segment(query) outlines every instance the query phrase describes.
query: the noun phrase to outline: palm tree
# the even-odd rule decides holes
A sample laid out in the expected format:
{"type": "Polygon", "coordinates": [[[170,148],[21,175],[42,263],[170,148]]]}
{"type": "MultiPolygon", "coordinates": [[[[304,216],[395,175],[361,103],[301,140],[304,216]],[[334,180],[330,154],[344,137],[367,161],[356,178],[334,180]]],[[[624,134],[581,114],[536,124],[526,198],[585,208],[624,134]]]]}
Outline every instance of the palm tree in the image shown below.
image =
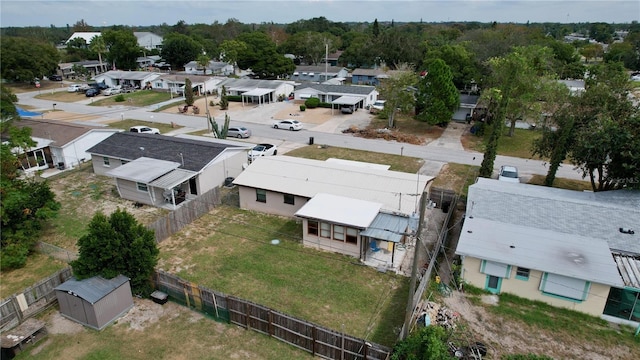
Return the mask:
{"type": "Polygon", "coordinates": [[[105,66],[102,61],[102,54],[107,52],[107,49],[104,40],[102,36],[94,36],[91,40],[90,42],[89,49],[94,52],[98,54],[99,58],[100,67],[103,73],[104,71],[105,73],[105,66]]]}

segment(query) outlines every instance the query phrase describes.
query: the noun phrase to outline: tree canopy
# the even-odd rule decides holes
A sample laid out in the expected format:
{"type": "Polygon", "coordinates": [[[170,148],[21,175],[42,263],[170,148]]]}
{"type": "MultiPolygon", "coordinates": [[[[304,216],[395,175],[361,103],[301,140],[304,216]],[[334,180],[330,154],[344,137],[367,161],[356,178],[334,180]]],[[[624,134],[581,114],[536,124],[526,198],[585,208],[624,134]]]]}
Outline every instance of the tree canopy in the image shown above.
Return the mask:
{"type": "Polygon", "coordinates": [[[449,123],[454,113],[457,109],[460,103],[460,97],[458,91],[453,83],[453,76],[450,69],[442,59],[437,59],[430,63],[427,74],[418,82],[418,91],[416,95],[416,118],[431,125],[441,125],[449,123]]]}
{"type": "Polygon", "coordinates": [[[99,212],[94,215],[88,226],[88,233],[78,240],[79,258],[71,263],[75,276],[80,279],[92,277],[97,275],[110,279],[121,274],[131,278],[132,293],[136,294],[149,295],[152,288],[150,280],[158,260],[159,251],[156,245],[154,232],[147,229],[125,210],[118,209],[109,216],[99,212]]]}
{"type": "Polygon", "coordinates": [[[0,61],[1,75],[3,79],[13,82],[28,82],[37,77],[39,78],[50,75],[56,71],[60,57],[58,50],[52,45],[24,38],[10,37],[2,37],[2,41],[0,41],[0,61]]]}
{"type": "Polygon", "coordinates": [[[116,69],[133,70],[137,70],[137,58],[142,53],[137,40],[132,30],[126,29],[117,29],[105,30],[102,35],[107,52],[106,56],[110,63],[115,64],[116,69]]]}
{"type": "Polygon", "coordinates": [[[166,35],[163,41],[163,45],[161,53],[162,58],[171,65],[172,68],[177,69],[184,68],[185,64],[198,58],[198,55],[202,53],[200,44],[199,44],[189,36],[178,33],[172,33],[166,35]]]}

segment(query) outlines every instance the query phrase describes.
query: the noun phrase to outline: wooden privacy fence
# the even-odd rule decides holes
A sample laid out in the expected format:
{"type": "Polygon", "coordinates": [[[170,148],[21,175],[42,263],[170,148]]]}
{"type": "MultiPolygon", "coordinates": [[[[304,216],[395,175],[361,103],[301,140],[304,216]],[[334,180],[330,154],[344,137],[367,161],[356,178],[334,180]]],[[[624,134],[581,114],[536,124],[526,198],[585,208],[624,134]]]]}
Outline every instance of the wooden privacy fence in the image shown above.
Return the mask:
{"type": "Polygon", "coordinates": [[[4,299],[0,302],[0,332],[3,332],[16,326],[26,319],[35,315],[57,302],[54,288],[68,280],[72,275],[71,267],[68,267],[58,271],[49,277],[26,289],[21,294],[15,294],[8,298],[4,299]]]}
{"type": "Polygon", "coordinates": [[[327,359],[343,359],[382,360],[387,359],[391,352],[389,348],[305,321],[282,313],[261,305],[213,291],[184,280],[165,272],[157,271],[155,278],[157,288],[166,293],[176,301],[203,312],[220,320],[262,333],[315,355],[327,359]]]}
{"type": "Polygon", "coordinates": [[[147,226],[147,229],[154,230],[156,242],[159,243],[173,234],[179,231],[204,214],[221,204],[220,191],[217,187],[191,200],[159,219],[155,222],[147,226]]]}

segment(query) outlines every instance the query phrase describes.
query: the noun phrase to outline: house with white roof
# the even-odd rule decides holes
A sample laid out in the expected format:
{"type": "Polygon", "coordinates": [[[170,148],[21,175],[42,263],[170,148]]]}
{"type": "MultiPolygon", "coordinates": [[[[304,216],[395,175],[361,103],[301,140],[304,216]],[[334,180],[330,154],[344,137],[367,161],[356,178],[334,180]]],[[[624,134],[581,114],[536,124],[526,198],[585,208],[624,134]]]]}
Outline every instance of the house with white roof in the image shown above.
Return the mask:
{"type": "Polygon", "coordinates": [[[464,282],[497,294],[507,292],[522,297],[602,317],[608,320],[636,324],[640,321],[640,208],[640,191],[620,190],[594,193],[574,191],[519,183],[507,183],[491,179],[481,178],[468,188],[467,211],[456,252],[462,259],[462,278],[464,282]]]}
{"type": "Polygon", "coordinates": [[[260,105],[277,101],[281,98],[287,98],[294,90],[294,82],[290,81],[275,80],[245,79],[227,78],[216,86],[217,93],[222,94],[222,87],[225,87],[227,95],[241,96],[243,107],[245,103],[255,103],[260,105]]]}
{"type": "Polygon", "coordinates": [[[365,108],[374,104],[378,97],[378,92],[374,86],[342,85],[320,84],[307,83],[296,87],[294,95],[294,100],[303,101],[312,97],[318,98],[321,102],[330,103],[338,107],[345,106],[351,107],[355,110],[365,108]]]}
{"type": "MultiPolygon", "coordinates": [[[[133,32],[133,34],[136,38],[139,46],[147,50],[158,49],[162,48],[163,37],[157,35],[150,32],[133,32]]],[[[92,39],[96,36],[102,36],[101,32],[74,32],[65,43],[66,45],[72,40],[76,38],[81,38],[89,45],[92,39]]]]}
{"type": "Polygon", "coordinates": [[[234,73],[234,66],[228,63],[211,60],[207,65],[204,71],[202,67],[197,61],[191,61],[184,65],[185,73],[189,74],[208,75],[206,74],[214,75],[227,76],[234,73]]]}
{"type": "Polygon", "coordinates": [[[332,80],[337,80],[343,82],[345,81],[349,73],[347,68],[343,67],[325,65],[311,66],[297,66],[294,72],[290,75],[290,79],[299,82],[324,82],[332,80]]]}
{"type": "Polygon", "coordinates": [[[95,76],[94,79],[97,83],[103,83],[111,87],[127,85],[128,86],[132,86],[138,89],[144,88],[146,85],[151,84],[162,74],[153,72],[143,71],[131,71],[111,70],[95,76]]]}
{"type": "Polygon", "coordinates": [[[397,268],[406,252],[401,248],[408,235],[416,229],[420,197],[434,177],[388,170],[390,166],[335,159],[329,159],[325,161],[285,156],[258,157],[232,182],[239,187],[240,208],[301,219],[303,223],[303,244],[310,247],[350,255],[365,262],[372,257],[383,254],[389,255],[384,260],[389,268],[397,268]]]}

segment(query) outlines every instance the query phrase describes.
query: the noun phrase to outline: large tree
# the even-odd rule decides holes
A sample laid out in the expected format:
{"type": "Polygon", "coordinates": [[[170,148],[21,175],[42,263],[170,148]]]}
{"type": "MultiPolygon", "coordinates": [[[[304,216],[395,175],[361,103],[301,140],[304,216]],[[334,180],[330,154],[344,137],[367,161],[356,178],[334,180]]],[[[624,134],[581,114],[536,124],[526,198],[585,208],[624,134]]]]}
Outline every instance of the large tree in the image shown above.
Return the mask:
{"type": "Polygon", "coordinates": [[[460,100],[459,93],[453,83],[453,77],[450,69],[442,59],[437,59],[430,63],[427,74],[418,82],[418,90],[416,96],[416,118],[431,125],[441,125],[449,123],[452,116],[460,104],[460,100]]]}
{"type": "Polygon", "coordinates": [[[219,47],[220,53],[220,59],[232,65],[234,75],[236,72],[237,63],[239,56],[239,54],[247,50],[247,44],[241,41],[233,40],[224,40],[219,47]]]}
{"type": "Polygon", "coordinates": [[[3,36],[0,42],[0,61],[1,75],[4,80],[15,82],[29,82],[35,77],[41,78],[50,74],[54,73],[57,68],[60,57],[58,50],[52,45],[39,42],[24,38],[10,37],[3,36]]]}
{"type": "Polygon", "coordinates": [[[399,109],[402,111],[408,111],[415,107],[415,98],[413,89],[417,81],[417,76],[411,67],[405,64],[401,66],[397,72],[392,73],[389,77],[382,80],[377,88],[382,98],[386,100],[384,110],[382,113],[386,115],[388,120],[388,128],[394,128],[395,117],[399,109]]]}
{"type": "Polygon", "coordinates": [[[0,269],[20,268],[26,263],[27,257],[32,251],[45,224],[57,214],[60,204],[55,201],[55,195],[50,189],[47,182],[41,182],[34,179],[20,179],[19,174],[21,160],[12,150],[16,148],[27,150],[36,144],[31,138],[31,129],[27,127],[19,128],[13,125],[19,118],[13,104],[17,99],[3,85],[2,90],[2,120],[0,124],[2,133],[7,136],[0,146],[0,215],[2,230],[0,234],[0,269]]]}
{"type": "Polygon", "coordinates": [[[439,46],[429,46],[425,55],[424,62],[424,70],[430,67],[431,63],[439,59],[443,60],[450,68],[455,86],[460,89],[470,88],[471,85],[479,80],[480,76],[479,66],[475,62],[474,55],[462,44],[456,44],[454,45],[447,44],[439,46]]]}
{"type": "Polygon", "coordinates": [[[154,232],[138,222],[133,216],[125,210],[118,209],[108,217],[100,212],[96,213],[88,225],[88,233],[78,240],[79,258],[71,263],[75,276],[81,279],[99,275],[105,278],[110,279],[121,274],[131,278],[132,293],[136,294],[149,295],[152,289],[151,277],[158,260],[159,251],[156,245],[154,232]]]}
{"type": "Polygon", "coordinates": [[[276,46],[266,33],[259,32],[253,32],[249,33],[244,33],[239,36],[237,40],[245,43],[248,46],[238,54],[238,66],[242,69],[251,69],[259,78],[271,79],[289,75],[295,70],[295,65],[292,60],[277,52],[276,46]]]}
{"type": "Polygon", "coordinates": [[[91,40],[89,47],[89,49],[93,52],[98,55],[99,62],[100,66],[102,72],[106,71],[102,56],[104,54],[107,52],[107,48],[103,37],[101,36],[94,36],[91,40]]]}
{"type": "Polygon", "coordinates": [[[179,69],[184,68],[184,65],[191,61],[196,60],[198,55],[202,53],[201,45],[199,44],[189,36],[177,33],[171,33],[164,36],[163,45],[161,53],[162,58],[167,62],[171,64],[172,69],[179,69]]]}
{"type": "Polygon", "coordinates": [[[107,59],[119,69],[130,70],[137,70],[137,58],[141,53],[141,49],[135,36],[131,30],[125,29],[117,29],[106,30],[102,34],[107,51],[107,59]]]}

